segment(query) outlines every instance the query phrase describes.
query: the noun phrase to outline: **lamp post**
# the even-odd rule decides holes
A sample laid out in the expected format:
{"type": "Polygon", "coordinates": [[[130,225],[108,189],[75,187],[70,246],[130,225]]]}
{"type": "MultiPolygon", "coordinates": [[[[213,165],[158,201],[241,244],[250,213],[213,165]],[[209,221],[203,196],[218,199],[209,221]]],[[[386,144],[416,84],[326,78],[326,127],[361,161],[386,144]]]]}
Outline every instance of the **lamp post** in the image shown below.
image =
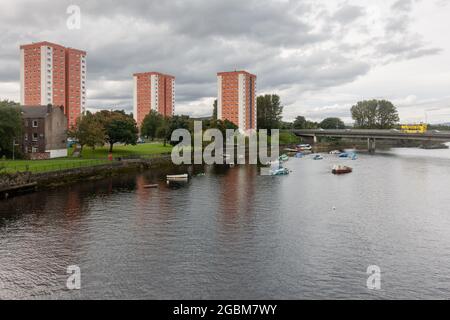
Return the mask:
{"type": "Polygon", "coordinates": [[[14,137],[13,142],[12,157],[13,162],[15,159],[15,147],[19,145],[18,143],[17,145],[14,137]]]}

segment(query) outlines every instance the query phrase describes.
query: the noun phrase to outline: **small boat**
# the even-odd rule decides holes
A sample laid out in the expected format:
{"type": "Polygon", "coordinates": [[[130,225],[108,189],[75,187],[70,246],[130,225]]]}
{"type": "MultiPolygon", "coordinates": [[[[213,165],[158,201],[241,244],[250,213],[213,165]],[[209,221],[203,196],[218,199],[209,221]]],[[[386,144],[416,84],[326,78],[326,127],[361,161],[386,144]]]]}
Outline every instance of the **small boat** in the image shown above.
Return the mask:
{"type": "Polygon", "coordinates": [[[179,175],[167,175],[166,178],[167,179],[167,183],[172,182],[187,182],[188,180],[188,174],[181,174],[179,175]]]}
{"type": "Polygon", "coordinates": [[[332,169],[332,173],[335,174],[339,175],[340,174],[345,174],[350,173],[352,172],[352,168],[347,166],[338,165],[334,165],[332,169]]]}
{"type": "Polygon", "coordinates": [[[339,154],[339,158],[348,158],[349,156],[349,154],[345,152],[343,152],[339,154]]]}
{"type": "Polygon", "coordinates": [[[329,154],[334,155],[338,155],[342,152],[338,150],[333,150],[329,152],[329,154]]]}
{"type": "Polygon", "coordinates": [[[289,148],[285,148],[284,150],[285,152],[289,152],[293,153],[297,152],[297,149],[289,148]]]}
{"type": "Polygon", "coordinates": [[[357,160],[358,158],[356,153],[352,153],[351,155],[351,159],[353,160],[357,160]]]}
{"type": "Polygon", "coordinates": [[[309,144],[299,144],[301,145],[297,145],[297,148],[299,151],[310,150],[312,149],[312,146],[309,144]]]}
{"type": "Polygon", "coordinates": [[[303,158],[304,154],[303,156],[303,153],[299,152],[295,154],[295,158],[303,158]]]}
{"type": "Polygon", "coordinates": [[[271,173],[272,176],[284,175],[288,175],[289,173],[289,169],[281,167],[282,168],[275,169],[277,170],[272,170],[271,173]]]}
{"type": "Polygon", "coordinates": [[[323,160],[323,156],[322,156],[319,154],[318,154],[314,156],[313,159],[314,160],[323,160]]]}
{"type": "Polygon", "coordinates": [[[147,184],[149,185],[144,185],[143,187],[148,189],[149,188],[158,188],[158,184],[147,184]]]}
{"type": "Polygon", "coordinates": [[[285,154],[284,154],[280,156],[279,159],[281,161],[288,161],[289,160],[289,156],[285,154]]]}

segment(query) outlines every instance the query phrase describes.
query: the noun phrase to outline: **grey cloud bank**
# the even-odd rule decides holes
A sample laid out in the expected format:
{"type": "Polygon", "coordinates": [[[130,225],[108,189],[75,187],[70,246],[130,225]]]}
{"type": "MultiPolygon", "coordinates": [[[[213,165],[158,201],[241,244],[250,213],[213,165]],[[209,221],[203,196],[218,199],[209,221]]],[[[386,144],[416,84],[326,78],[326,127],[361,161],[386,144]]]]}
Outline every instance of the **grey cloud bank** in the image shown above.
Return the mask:
{"type": "MultiPolygon", "coordinates": [[[[186,0],[182,1],[78,1],[82,15],[82,26],[80,30],[67,30],[66,25],[66,9],[73,1],[2,1],[0,40],[1,45],[0,68],[0,97],[18,100],[19,82],[18,48],[20,44],[44,40],[86,50],[88,54],[88,105],[90,109],[114,107],[132,111],[132,73],[140,71],[159,70],[176,76],[176,112],[199,116],[211,114],[212,110],[211,102],[216,93],[216,71],[244,69],[258,75],[258,93],[278,92],[286,106],[285,118],[290,119],[300,114],[317,118],[337,114],[347,118],[343,107],[332,114],[327,106],[339,104],[349,110],[354,98],[361,96],[350,87],[365,79],[370,79],[373,70],[388,65],[416,61],[440,59],[449,44],[433,42],[416,26],[417,18],[415,12],[425,5],[431,12],[449,9],[439,1],[379,1],[239,1],[186,0]],[[349,100],[336,100],[335,91],[349,100]]],[[[398,96],[386,96],[394,100],[414,93],[421,99],[431,99],[425,92],[409,92],[407,78],[404,83],[399,83],[398,96]]],[[[365,97],[383,96],[384,92],[368,90],[369,84],[364,89],[365,97]]],[[[404,118],[413,117],[404,106],[404,118]]],[[[438,104],[443,96],[434,96],[438,104]]],[[[449,79],[443,76],[442,82],[449,79]]]]}

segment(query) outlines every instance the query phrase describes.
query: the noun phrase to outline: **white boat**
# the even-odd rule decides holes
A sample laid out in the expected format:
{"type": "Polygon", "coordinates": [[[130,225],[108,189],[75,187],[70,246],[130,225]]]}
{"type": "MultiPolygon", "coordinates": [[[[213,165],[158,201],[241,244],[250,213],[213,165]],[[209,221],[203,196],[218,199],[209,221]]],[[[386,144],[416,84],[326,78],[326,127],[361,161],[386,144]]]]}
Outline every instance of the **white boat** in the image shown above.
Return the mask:
{"type": "Polygon", "coordinates": [[[299,144],[301,145],[297,145],[297,150],[300,151],[311,150],[312,148],[313,147],[309,144],[299,144]]]}
{"type": "Polygon", "coordinates": [[[166,176],[167,182],[186,182],[188,179],[188,174],[180,174],[178,175],[168,175],[166,176]]]}

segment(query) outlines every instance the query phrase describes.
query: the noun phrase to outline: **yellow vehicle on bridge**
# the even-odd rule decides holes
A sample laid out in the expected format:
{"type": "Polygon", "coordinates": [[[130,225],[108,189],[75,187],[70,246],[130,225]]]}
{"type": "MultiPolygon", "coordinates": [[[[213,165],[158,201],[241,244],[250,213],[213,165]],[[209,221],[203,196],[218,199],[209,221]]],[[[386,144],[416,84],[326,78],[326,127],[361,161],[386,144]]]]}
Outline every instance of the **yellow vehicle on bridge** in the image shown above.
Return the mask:
{"type": "Polygon", "coordinates": [[[426,124],[405,124],[400,126],[403,133],[426,133],[428,128],[428,125],[426,124]]]}

